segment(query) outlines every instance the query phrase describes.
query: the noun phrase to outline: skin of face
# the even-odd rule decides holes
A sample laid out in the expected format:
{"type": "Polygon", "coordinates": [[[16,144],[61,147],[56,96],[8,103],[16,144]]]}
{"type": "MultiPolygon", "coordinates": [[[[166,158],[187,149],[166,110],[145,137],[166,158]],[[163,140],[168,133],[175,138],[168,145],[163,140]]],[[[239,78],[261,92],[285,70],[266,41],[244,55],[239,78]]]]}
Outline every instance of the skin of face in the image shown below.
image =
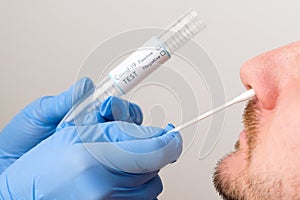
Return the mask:
{"type": "Polygon", "coordinates": [[[215,186],[220,195],[225,199],[232,200],[243,200],[290,199],[288,200],[300,199],[300,41],[293,43],[260,55],[246,62],[242,67],[240,73],[242,82],[247,89],[252,88],[256,91],[256,98],[251,100],[245,109],[244,118],[244,131],[240,134],[240,138],[236,145],[236,150],[224,158],[218,163],[214,177],[215,186]]]}

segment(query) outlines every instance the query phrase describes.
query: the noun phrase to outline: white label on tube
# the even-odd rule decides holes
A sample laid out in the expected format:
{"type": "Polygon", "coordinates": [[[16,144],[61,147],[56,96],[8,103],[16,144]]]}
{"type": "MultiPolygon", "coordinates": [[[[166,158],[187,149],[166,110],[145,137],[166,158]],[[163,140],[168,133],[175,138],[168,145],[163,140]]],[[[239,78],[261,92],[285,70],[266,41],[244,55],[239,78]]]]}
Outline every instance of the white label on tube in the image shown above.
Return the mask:
{"type": "Polygon", "coordinates": [[[124,94],[126,93],[156,69],[170,58],[170,55],[165,49],[157,38],[153,37],[142,46],[133,53],[115,68],[109,73],[109,76],[124,94]]]}

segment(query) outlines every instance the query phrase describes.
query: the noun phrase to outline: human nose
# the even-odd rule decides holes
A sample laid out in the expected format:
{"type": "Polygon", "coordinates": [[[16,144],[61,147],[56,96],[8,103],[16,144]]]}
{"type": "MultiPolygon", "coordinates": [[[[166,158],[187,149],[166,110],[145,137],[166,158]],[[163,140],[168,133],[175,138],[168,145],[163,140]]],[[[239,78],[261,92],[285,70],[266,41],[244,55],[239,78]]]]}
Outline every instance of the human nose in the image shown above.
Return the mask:
{"type": "MultiPolygon", "coordinates": [[[[252,88],[255,90],[257,99],[259,100],[259,105],[265,109],[271,110],[278,104],[278,100],[283,91],[291,86],[295,84],[299,84],[300,76],[300,41],[298,41],[268,52],[254,58],[245,63],[241,68],[240,73],[241,79],[246,88],[252,88]]],[[[296,93],[299,87],[298,85],[296,93]]]]}
{"type": "Polygon", "coordinates": [[[259,105],[263,108],[268,110],[272,110],[276,105],[279,93],[280,85],[280,73],[282,73],[279,67],[279,63],[274,58],[275,54],[271,52],[272,53],[267,53],[254,58],[248,61],[242,66],[240,71],[240,75],[242,82],[247,89],[253,88],[255,90],[259,105]]]}

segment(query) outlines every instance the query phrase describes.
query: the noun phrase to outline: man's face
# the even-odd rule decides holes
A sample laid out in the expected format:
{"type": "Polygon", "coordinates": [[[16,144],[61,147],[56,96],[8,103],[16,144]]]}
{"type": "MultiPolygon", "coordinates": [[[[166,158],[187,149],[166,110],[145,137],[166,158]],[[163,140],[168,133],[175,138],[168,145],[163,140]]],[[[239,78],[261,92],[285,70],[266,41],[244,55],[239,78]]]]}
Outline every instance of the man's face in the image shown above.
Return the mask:
{"type": "Polygon", "coordinates": [[[300,41],[269,52],[268,52],[253,59],[244,64],[241,69],[241,78],[243,83],[247,89],[252,88],[256,91],[256,98],[250,101],[246,107],[244,115],[244,128],[236,145],[236,150],[220,161],[216,169],[214,180],[215,185],[221,196],[228,200],[295,199],[300,199],[300,41]]]}

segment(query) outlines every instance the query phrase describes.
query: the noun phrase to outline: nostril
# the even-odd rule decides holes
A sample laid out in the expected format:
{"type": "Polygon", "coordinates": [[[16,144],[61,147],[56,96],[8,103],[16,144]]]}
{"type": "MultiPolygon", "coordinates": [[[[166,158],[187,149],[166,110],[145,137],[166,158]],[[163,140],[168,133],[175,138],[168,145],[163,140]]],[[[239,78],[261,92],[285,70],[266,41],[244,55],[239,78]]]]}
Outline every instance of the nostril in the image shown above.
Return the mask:
{"type": "Polygon", "coordinates": [[[247,84],[245,86],[247,90],[249,90],[253,88],[251,85],[247,84]]]}
{"type": "Polygon", "coordinates": [[[255,75],[257,76],[250,77],[252,78],[247,77],[247,82],[245,78],[243,82],[245,84],[244,85],[247,90],[254,89],[258,103],[262,108],[267,110],[271,110],[276,106],[276,102],[278,97],[278,91],[277,84],[273,82],[275,81],[268,80],[261,76],[255,75]]]}
{"type": "Polygon", "coordinates": [[[241,80],[243,84],[248,90],[253,88],[254,89],[256,93],[256,97],[261,108],[268,110],[270,110],[274,108],[275,107],[278,95],[278,77],[273,73],[275,73],[270,66],[265,64],[266,63],[258,59],[252,59],[244,64],[241,69],[240,74],[241,80]]]}

